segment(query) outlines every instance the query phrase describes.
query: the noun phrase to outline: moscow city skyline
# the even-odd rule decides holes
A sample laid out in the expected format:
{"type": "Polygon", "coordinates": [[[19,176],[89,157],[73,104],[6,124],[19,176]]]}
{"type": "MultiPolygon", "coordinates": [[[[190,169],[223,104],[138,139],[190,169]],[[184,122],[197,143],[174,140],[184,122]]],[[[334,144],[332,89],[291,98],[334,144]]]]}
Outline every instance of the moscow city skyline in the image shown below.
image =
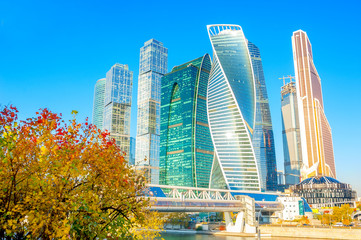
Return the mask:
{"type": "Polygon", "coordinates": [[[0,3],[0,105],[12,104],[20,109],[20,119],[32,117],[39,108],[48,108],[55,112],[63,114],[65,119],[71,119],[70,112],[76,109],[79,113],[77,117],[81,122],[87,117],[92,118],[94,86],[97,80],[104,77],[115,63],[126,64],[133,73],[133,86],[131,122],[131,136],[135,138],[137,126],[137,85],[139,70],[139,50],[145,42],[152,38],[159,40],[168,48],[168,73],[175,66],[208,53],[212,58],[212,50],[207,33],[206,25],[220,23],[240,24],[248,39],[260,48],[270,105],[276,149],[277,169],[283,171],[283,162],[281,110],[281,87],[283,83],[278,78],[289,75],[294,76],[291,36],[294,31],[301,29],[307,32],[312,45],[315,65],[321,79],[325,113],[331,126],[332,131],[337,177],[341,182],[349,183],[361,196],[361,182],[358,175],[361,168],[361,161],[358,149],[359,144],[361,113],[360,109],[361,101],[358,97],[358,91],[361,87],[361,74],[358,57],[361,53],[360,43],[361,35],[355,31],[361,19],[357,12],[361,4],[355,1],[341,6],[325,6],[321,4],[308,9],[309,4],[304,1],[304,6],[289,5],[286,1],[277,3],[273,6],[267,2],[259,2],[259,9],[255,12],[256,5],[246,3],[228,2],[238,7],[227,7],[228,14],[216,11],[212,3],[183,3],[176,6],[163,6],[167,2],[151,5],[145,2],[137,4],[122,4],[109,1],[101,4],[90,2],[76,3],[66,2],[61,5],[46,3],[25,3],[16,5],[12,3],[0,3]],[[335,12],[340,16],[340,21],[333,17],[335,12]],[[274,11],[267,11],[270,6],[274,11]],[[171,11],[179,13],[179,17],[171,11]]]}

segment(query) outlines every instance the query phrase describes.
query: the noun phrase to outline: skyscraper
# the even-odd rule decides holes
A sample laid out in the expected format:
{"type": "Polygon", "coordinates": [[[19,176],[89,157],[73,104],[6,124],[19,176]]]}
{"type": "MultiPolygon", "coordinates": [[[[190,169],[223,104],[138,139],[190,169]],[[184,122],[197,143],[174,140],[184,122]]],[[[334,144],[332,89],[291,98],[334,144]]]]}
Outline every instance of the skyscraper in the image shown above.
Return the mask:
{"type": "Polygon", "coordinates": [[[282,86],[281,91],[281,102],[282,124],[283,145],[284,157],[284,162],[285,184],[290,185],[298,184],[300,181],[300,171],[302,164],[302,158],[301,145],[299,124],[298,107],[296,89],[296,83],[292,81],[282,86]]]}
{"type": "Polygon", "coordinates": [[[336,177],[331,128],[325,115],[322,95],[321,80],[313,62],[313,56],[311,44],[305,31],[299,30],[293,33],[292,40],[294,64],[296,79],[296,86],[298,102],[301,144],[302,150],[303,167],[301,173],[303,178],[322,175],[327,176],[336,177]]]}
{"type": "Polygon", "coordinates": [[[248,42],[248,46],[253,68],[256,90],[256,118],[252,141],[258,165],[260,177],[261,188],[262,190],[277,191],[277,174],[276,159],[274,141],[272,124],[268,97],[260,52],[258,47],[249,41],[248,42]]]}
{"type": "Polygon", "coordinates": [[[212,67],[210,75],[207,93],[207,99],[208,117],[212,140],[216,152],[211,175],[211,188],[227,188],[233,190],[252,190],[257,191],[261,190],[259,170],[252,143],[252,137],[255,127],[256,101],[256,96],[255,79],[253,74],[252,63],[246,39],[240,26],[236,25],[208,25],[207,27],[214,54],[212,67]]]}
{"type": "Polygon", "coordinates": [[[143,47],[140,50],[140,60],[138,84],[138,106],[137,127],[136,150],[136,165],[144,169],[147,175],[146,177],[151,180],[151,183],[155,184],[159,184],[159,152],[160,130],[160,110],[161,78],[167,71],[168,50],[164,47],[162,43],[154,39],[150,39],[149,41],[145,42],[143,47]]]}
{"type": "Polygon", "coordinates": [[[213,145],[210,135],[208,123],[206,102],[208,78],[211,67],[211,61],[209,55],[204,56],[173,68],[171,72],[165,75],[162,79],[161,104],[161,130],[160,153],[160,184],[178,186],[197,187],[208,188],[214,152],[213,145]]]}
{"type": "Polygon", "coordinates": [[[134,165],[135,163],[135,151],[136,139],[132,137],[130,137],[130,144],[129,159],[129,163],[130,165],[134,165]]]}
{"type": "Polygon", "coordinates": [[[104,104],[105,90],[105,88],[106,78],[102,78],[97,81],[95,85],[94,94],[93,110],[92,123],[98,127],[100,129],[104,128],[103,127],[104,104]]]}
{"type": "Polygon", "coordinates": [[[132,88],[132,84],[133,72],[129,70],[128,65],[119,64],[113,65],[106,75],[105,94],[105,101],[103,125],[104,130],[108,130],[110,132],[110,136],[115,139],[116,143],[126,155],[125,156],[125,160],[129,161],[130,133],[131,109],[132,88]]]}

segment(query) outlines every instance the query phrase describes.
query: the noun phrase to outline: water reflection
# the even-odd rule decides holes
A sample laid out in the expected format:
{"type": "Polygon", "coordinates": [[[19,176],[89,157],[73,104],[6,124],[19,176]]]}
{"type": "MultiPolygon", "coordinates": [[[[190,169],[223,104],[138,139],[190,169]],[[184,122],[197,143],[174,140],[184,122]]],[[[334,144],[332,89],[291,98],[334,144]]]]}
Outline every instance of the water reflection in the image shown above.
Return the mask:
{"type": "MultiPolygon", "coordinates": [[[[247,237],[229,236],[216,236],[212,235],[194,234],[186,234],[178,233],[174,234],[166,233],[162,233],[162,238],[166,240],[254,240],[258,238],[251,237],[247,237]]],[[[297,238],[291,237],[293,238],[287,237],[263,237],[260,239],[269,240],[286,240],[290,239],[295,240],[305,240],[305,238],[297,238]]],[[[330,240],[328,239],[316,239],[319,240],[330,240]]]]}

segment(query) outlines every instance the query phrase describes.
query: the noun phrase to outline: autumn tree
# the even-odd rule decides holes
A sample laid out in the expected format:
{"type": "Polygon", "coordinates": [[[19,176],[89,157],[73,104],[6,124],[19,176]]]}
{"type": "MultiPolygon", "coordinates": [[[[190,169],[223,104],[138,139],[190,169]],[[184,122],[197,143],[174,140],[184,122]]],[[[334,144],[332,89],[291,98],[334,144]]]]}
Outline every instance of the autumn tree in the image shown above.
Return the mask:
{"type": "Polygon", "coordinates": [[[45,109],[41,110],[34,118],[30,118],[25,121],[19,121],[16,107],[4,107],[0,113],[0,239],[21,239],[25,238],[38,239],[98,239],[111,238],[132,239],[153,238],[157,235],[157,231],[149,231],[149,228],[157,230],[163,224],[155,214],[149,211],[150,203],[148,199],[144,197],[145,182],[143,177],[137,174],[124,160],[122,152],[110,138],[108,133],[101,131],[86,121],[82,124],[78,123],[75,117],[67,123],[60,116],[45,109]]]}
{"type": "Polygon", "coordinates": [[[327,213],[324,213],[321,218],[321,223],[325,225],[330,225],[332,219],[331,214],[327,213]]]}
{"type": "Polygon", "coordinates": [[[349,206],[349,204],[345,204],[340,207],[334,207],[333,209],[332,220],[335,222],[341,222],[345,225],[349,225],[352,220],[351,216],[354,210],[354,209],[349,206]]]}
{"type": "Polygon", "coordinates": [[[309,225],[310,223],[310,221],[307,216],[302,216],[299,220],[300,224],[305,224],[309,225]]]}
{"type": "Polygon", "coordinates": [[[173,228],[176,225],[182,226],[183,228],[187,228],[189,225],[189,221],[190,223],[191,219],[188,213],[182,213],[177,212],[173,213],[167,213],[162,215],[163,218],[167,224],[171,224],[173,228]]]}

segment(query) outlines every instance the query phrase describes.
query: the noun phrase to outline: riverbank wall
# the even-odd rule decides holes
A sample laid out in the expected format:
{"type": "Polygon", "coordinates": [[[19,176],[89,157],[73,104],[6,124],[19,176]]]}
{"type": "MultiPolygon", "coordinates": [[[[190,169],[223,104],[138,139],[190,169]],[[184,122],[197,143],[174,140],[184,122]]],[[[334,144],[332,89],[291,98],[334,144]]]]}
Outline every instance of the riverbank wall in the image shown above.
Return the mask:
{"type": "Polygon", "coordinates": [[[260,226],[261,234],[271,234],[272,237],[300,237],[318,239],[316,238],[331,239],[352,239],[352,240],[356,239],[361,240],[361,229],[347,228],[320,228],[314,227],[316,228],[310,227],[292,227],[286,226],[288,227],[278,226],[260,226]]]}

